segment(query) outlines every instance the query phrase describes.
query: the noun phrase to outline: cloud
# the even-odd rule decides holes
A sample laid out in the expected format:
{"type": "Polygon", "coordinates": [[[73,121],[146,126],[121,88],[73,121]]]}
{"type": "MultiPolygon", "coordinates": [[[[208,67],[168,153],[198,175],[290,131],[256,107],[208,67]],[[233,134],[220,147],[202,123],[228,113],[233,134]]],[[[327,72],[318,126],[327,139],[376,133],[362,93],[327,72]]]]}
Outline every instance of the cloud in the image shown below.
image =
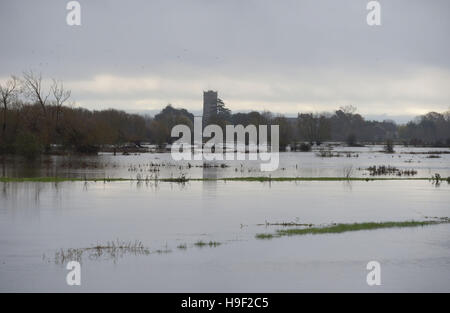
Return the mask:
{"type": "Polygon", "coordinates": [[[202,90],[215,88],[233,111],[268,110],[291,114],[301,111],[331,111],[342,105],[352,104],[358,107],[360,113],[378,115],[416,115],[432,110],[441,111],[449,109],[450,97],[448,89],[450,66],[450,43],[448,39],[450,0],[425,1],[419,0],[381,1],[382,27],[369,27],[366,23],[366,1],[344,0],[245,0],[185,0],[135,0],[132,4],[120,0],[100,1],[81,1],[82,27],[67,27],[65,3],[58,0],[29,1],[25,0],[2,0],[0,6],[0,36],[4,43],[0,57],[0,77],[30,69],[61,80],[73,90],[73,96],[79,105],[98,109],[111,107],[127,110],[157,110],[168,103],[194,110],[202,109],[202,90]]]}
{"type": "Polygon", "coordinates": [[[78,103],[93,109],[110,108],[137,110],[158,109],[169,103],[192,110],[200,110],[202,106],[202,91],[209,89],[217,90],[229,108],[235,111],[262,110],[291,114],[295,114],[300,111],[331,111],[341,106],[350,104],[358,107],[361,114],[419,115],[432,110],[443,111],[448,109],[450,96],[450,73],[445,70],[424,67],[402,71],[393,69],[389,72],[385,70],[364,72],[359,69],[346,69],[314,68],[291,72],[285,75],[271,75],[267,73],[257,73],[242,75],[230,73],[213,75],[209,72],[183,68],[183,75],[118,76],[109,74],[100,74],[86,80],[67,81],[66,86],[71,89],[78,103]]]}

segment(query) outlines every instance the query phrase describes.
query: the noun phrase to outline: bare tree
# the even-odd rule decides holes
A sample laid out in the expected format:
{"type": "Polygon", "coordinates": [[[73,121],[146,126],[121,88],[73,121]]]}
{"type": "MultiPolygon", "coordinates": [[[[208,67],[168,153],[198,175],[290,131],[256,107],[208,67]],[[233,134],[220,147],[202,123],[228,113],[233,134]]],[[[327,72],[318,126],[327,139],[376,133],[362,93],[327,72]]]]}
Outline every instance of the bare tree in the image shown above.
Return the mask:
{"type": "Polygon", "coordinates": [[[53,85],[51,87],[51,91],[53,95],[56,107],[57,112],[56,115],[57,125],[59,121],[59,117],[61,110],[61,108],[65,102],[69,99],[71,95],[71,91],[69,90],[65,90],[62,82],[60,82],[54,79],[53,81],[53,85]]]}
{"type": "Polygon", "coordinates": [[[24,86],[28,92],[31,99],[38,103],[41,107],[45,115],[47,114],[46,106],[48,98],[50,94],[50,90],[48,93],[44,93],[42,89],[42,78],[41,74],[36,75],[31,71],[23,73],[24,79],[24,86]]]}
{"type": "Polygon", "coordinates": [[[3,106],[3,118],[2,137],[4,137],[6,130],[6,124],[7,112],[8,106],[14,96],[15,96],[18,89],[18,80],[15,76],[11,76],[11,78],[4,83],[4,85],[0,84],[0,95],[3,106]]]}
{"type": "Polygon", "coordinates": [[[345,114],[350,115],[354,114],[357,110],[357,108],[355,106],[351,105],[347,105],[345,106],[341,106],[339,109],[345,113],[345,114]]]}

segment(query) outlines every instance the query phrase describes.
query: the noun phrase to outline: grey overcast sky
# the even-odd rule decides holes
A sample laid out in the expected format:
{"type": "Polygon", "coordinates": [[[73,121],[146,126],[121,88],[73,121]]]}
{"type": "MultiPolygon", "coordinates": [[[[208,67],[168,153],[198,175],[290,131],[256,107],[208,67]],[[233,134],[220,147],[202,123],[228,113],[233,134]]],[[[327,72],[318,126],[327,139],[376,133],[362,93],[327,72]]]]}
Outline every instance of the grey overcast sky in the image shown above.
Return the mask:
{"type": "Polygon", "coordinates": [[[158,110],[168,103],[194,111],[202,109],[202,90],[215,89],[232,111],[265,110],[292,115],[300,111],[331,111],[341,106],[354,105],[361,114],[379,118],[386,115],[400,120],[430,111],[447,111],[450,106],[450,0],[380,0],[382,25],[369,27],[366,22],[368,0],[133,0],[81,0],[81,26],[67,26],[66,21],[66,0],[0,0],[0,80],[30,69],[42,73],[44,77],[61,79],[70,88],[76,105],[92,109],[115,108],[130,111],[158,110]]]}

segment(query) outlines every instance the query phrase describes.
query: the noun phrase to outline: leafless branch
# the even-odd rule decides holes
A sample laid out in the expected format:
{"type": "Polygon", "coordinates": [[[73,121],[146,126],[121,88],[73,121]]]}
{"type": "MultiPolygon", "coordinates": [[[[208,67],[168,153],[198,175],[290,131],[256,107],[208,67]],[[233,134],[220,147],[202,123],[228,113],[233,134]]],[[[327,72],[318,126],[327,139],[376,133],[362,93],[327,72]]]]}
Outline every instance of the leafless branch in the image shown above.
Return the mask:
{"type": "Polygon", "coordinates": [[[71,91],[69,90],[65,90],[62,82],[60,82],[54,79],[53,84],[51,88],[52,93],[55,100],[55,106],[60,107],[69,99],[71,95],[71,91]]]}
{"type": "Polygon", "coordinates": [[[41,74],[36,75],[31,71],[23,73],[24,79],[24,86],[28,92],[30,97],[36,102],[40,105],[46,115],[46,108],[47,100],[50,94],[50,90],[46,95],[42,90],[42,78],[41,74]]]}
{"type": "Polygon", "coordinates": [[[61,108],[65,102],[69,99],[71,95],[71,91],[69,90],[65,90],[62,82],[56,81],[58,80],[53,79],[53,83],[51,87],[51,91],[53,95],[56,107],[56,115],[57,123],[59,123],[59,119],[61,111],[61,108]]]}
{"type": "Polygon", "coordinates": [[[4,85],[0,84],[0,95],[2,103],[6,111],[8,104],[17,91],[18,87],[18,80],[15,76],[11,76],[11,78],[10,79],[6,81],[4,85]]]}
{"type": "Polygon", "coordinates": [[[0,84],[0,95],[3,106],[4,111],[3,114],[3,120],[2,133],[4,134],[6,130],[6,122],[7,112],[8,106],[11,101],[12,98],[16,95],[18,87],[18,83],[19,81],[15,76],[11,76],[11,78],[10,79],[6,81],[4,85],[0,84]]]}

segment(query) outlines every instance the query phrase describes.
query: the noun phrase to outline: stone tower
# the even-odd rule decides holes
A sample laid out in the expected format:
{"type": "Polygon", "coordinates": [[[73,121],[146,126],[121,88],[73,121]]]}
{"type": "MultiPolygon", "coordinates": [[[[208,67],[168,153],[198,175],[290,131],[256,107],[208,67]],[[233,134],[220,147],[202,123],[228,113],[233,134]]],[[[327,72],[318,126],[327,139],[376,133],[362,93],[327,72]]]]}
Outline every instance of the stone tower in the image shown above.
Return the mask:
{"type": "Polygon", "coordinates": [[[208,125],[212,117],[216,116],[218,107],[217,108],[218,100],[218,93],[217,91],[207,90],[209,91],[204,91],[203,96],[203,124],[204,126],[208,125]]]}

